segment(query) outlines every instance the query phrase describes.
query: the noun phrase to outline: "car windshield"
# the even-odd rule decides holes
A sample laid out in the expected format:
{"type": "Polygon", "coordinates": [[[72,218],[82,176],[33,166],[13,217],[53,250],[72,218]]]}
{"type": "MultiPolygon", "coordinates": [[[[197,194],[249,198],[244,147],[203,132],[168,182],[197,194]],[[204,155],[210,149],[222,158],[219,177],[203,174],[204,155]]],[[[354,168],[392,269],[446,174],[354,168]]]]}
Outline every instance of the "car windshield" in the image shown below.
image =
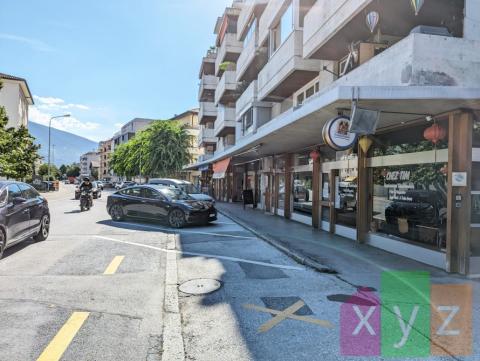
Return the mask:
{"type": "Polygon", "coordinates": [[[183,191],[179,189],[171,188],[162,188],[158,190],[170,200],[186,200],[191,199],[188,195],[188,194],[183,191]]]}
{"type": "Polygon", "coordinates": [[[198,189],[192,184],[188,184],[189,183],[185,184],[180,184],[179,186],[181,190],[188,194],[196,194],[200,193],[198,189]]]}

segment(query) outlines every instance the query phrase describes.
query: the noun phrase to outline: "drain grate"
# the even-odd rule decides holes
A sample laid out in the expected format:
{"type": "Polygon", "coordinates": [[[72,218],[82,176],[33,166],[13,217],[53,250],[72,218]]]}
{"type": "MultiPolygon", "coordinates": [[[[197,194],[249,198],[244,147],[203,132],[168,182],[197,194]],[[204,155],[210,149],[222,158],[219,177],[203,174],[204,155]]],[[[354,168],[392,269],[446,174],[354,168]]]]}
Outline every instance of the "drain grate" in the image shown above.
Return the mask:
{"type": "Polygon", "coordinates": [[[200,278],[200,279],[189,280],[189,281],[183,283],[179,286],[179,290],[183,293],[194,295],[202,295],[211,293],[217,291],[221,286],[221,282],[217,280],[213,279],[200,278]]]}

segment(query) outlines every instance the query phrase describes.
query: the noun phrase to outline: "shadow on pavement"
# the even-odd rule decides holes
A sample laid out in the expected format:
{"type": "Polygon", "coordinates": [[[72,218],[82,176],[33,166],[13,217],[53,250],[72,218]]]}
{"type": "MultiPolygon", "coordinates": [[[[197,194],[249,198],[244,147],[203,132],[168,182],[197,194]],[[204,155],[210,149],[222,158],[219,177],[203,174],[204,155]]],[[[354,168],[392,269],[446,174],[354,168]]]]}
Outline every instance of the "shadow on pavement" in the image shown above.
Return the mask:
{"type": "Polygon", "coordinates": [[[36,243],[35,242],[32,238],[30,238],[28,239],[8,248],[5,250],[2,259],[5,259],[14,254],[21,251],[26,248],[36,243]]]}

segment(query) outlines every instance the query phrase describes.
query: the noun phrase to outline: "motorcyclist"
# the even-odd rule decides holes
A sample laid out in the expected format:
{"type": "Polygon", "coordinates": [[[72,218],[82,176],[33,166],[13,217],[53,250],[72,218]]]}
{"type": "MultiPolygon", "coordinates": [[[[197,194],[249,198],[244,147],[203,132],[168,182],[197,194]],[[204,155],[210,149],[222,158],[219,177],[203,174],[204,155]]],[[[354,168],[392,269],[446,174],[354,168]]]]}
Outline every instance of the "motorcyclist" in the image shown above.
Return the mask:
{"type": "Polygon", "coordinates": [[[79,187],[80,193],[84,191],[86,191],[90,194],[89,195],[90,200],[89,201],[91,206],[93,206],[93,198],[91,192],[92,194],[93,185],[89,178],[88,177],[84,177],[82,182],[79,187]]]}

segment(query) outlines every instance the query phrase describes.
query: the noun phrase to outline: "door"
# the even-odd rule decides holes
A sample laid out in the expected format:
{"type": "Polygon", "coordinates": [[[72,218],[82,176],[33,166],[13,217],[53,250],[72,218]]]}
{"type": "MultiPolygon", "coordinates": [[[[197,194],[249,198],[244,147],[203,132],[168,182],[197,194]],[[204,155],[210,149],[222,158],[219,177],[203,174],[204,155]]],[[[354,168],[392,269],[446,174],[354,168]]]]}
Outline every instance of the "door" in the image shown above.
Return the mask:
{"type": "Polygon", "coordinates": [[[142,217],[141,215],[143,206],[146,201],[142,197],[142,187],[132,187],[122,191],[122,195],[124,196],[123,203],[123,209],[127,216],[134,217],[142,217]]]}
{"type": "Polygon", "coordinates": [[[19,187],[15,184],[10,184],[7,188],[8,192],[8,196],[6,210],[7,244],[11,242],[16,241],[21,238],[23,234],[28,232],[29,227],[30,217],[29,210],[27,202],[17,204],[13,204],[15,199],[23,198],[22,193],[19,187]]]}
{"type": "Polygon", "coordinates": [[[166,218],[170,209],[170,205],[167,201],[165,197],[155,190],[150,188],[144,188],[143,196],[145,200],[145,202],[142,208],[142,216],[146,218],[156,219],[157,220],[166,218]]]}
{"type": "Polygon", "coordinates": [[[29,223],[29,229],[32,230],[37,229],[40,225],[41,219],[43,215],[44,210],[43,205],[43,201],[39,198],[40,196],[36,190],[26,184],[17,184],[22,192],[22,197],[26,199],[26,205],[28,205],[30,218],[29,223]]]}

